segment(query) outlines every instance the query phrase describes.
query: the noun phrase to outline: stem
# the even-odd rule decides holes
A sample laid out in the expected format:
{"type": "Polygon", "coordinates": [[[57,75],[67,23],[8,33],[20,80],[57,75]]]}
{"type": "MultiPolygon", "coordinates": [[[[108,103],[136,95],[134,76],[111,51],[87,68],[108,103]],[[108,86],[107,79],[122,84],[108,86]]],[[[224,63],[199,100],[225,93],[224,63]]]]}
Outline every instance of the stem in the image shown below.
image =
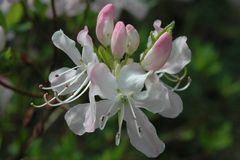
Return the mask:
{"type": "MultiPolygon", "coordinates": [[[[53,15],[53,26],[55,32],[57,29],[57,18],[55,4],[54,0],[51,0],[51,4],[53,15]]],[[[52,59],[52,63],[50,67],[50,72],[53,70],[56,64],[57,58],[57,51],[58,51],[56,47],[54,45],[54,53],[52,59]]]]}
{"type": "Polygon", "coordinates": [[[28,96],[28,97],[41,98],[42,98],[42,95],[28,92],[20,89],[18,88],[16,88],[7,84],[3,81],[0,79],[0,85],[1,85],[6,88],[11,90],[17,93],[28,96]]]}

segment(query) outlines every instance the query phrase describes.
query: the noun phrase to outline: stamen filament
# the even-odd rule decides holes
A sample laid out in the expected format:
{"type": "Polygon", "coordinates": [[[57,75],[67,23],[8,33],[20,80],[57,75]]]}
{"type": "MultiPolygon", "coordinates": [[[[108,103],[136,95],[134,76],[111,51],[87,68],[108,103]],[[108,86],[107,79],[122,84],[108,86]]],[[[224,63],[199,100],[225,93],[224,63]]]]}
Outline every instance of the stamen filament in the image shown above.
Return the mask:
{"type": "Polygon", "coordinates": [[[46,105],[53,106],[57,106],[65,103],[67,102],[61,103],[57,103],[55,104],[51,103],[52,101],[56,99],[56,97],[60,96],[64,91],[68,89],[68,87],[72,85],[77,82],[78,78],[80,78],[81,75],[78,75],[69,85],[65,87],[56,95],[51,99],[49,100],[47,100],[47,92],[46,95],[45,93],[43,97],[45,101],[45,103],[40,105],[36,105],[33,103],[30,104],[34,107],[35,107],[39,108],[44,106],[46,105]]]}
{"type": "MultiPolygon", "coordinates": [[[[53,106],[58,106],[64,104],[69,103],[74,101],[84,94],[87,90],[89,88],[90,82],[88,84],[84,89],[79,95],[77,95],[81,90],[76,91],[74,92],[75,94],[68,98],[69,99],[63,100],[63,101],[58,98],[58,96],[57,94],[54,98],[58,100],[60,102],[58,103],[53,103],[55,104],[51,103],[48,103],[48,105],[53,106]]],[[[83,84],[82,86],[84,86],[83,84]]]]}
{"type": "Polygon", "coordinates": [[[182,91],[186,89],[190,86],[192,80],[189,76],[188,78],[188,82],[184,87],[180,88],[177,88],[173,90],[175,91],[182,91]]]}
{"type": "Polygon", "coordinates": [[[136,115],[131,102],[129,98],[128,99],[128,100],[131,111],[134,121],[137,132],[139,137],[141,137],[140,128],[137,121],[136,115]]]}
{"type": "Polygon", "coordinates": [[[118,124],[119,126],[117,134],[116,132],[115,140],[115,144],[118,146],[120,142],[121,134],[121,130],[124,117],[124,103],[123,105],[120,109],[120,111],[118,119],[118,124]]]}
{"type": "Polygon", "coordinates": [[[51,90],[62,86],[70,82],[76,78],[78,79],[79,78],[84,74],[86,70],[83,71],[79,74],[74,76],[66,81],[64,81],[64,82],[54,86],[48,87],[41,87],[41,89],[46,90],[51,90]]]}
{"type": "Polygon", "coordinates": [[[114,106],[115,106],[116,103],[115,100],[109,108],[106,114],[101,116],[100,119],[100,128],[102,131],[105,127],[107,121],[114,106]]]}
{"type": "Polygon", "coordinates": [[[58,98],[58,95],[55,95],[56,99],[60,102],[71,100],[73,98],[80,92],[87,83],[89,81],[87,77],[82,84],[71,96],[64,100],[62,100],[58,98]]]}

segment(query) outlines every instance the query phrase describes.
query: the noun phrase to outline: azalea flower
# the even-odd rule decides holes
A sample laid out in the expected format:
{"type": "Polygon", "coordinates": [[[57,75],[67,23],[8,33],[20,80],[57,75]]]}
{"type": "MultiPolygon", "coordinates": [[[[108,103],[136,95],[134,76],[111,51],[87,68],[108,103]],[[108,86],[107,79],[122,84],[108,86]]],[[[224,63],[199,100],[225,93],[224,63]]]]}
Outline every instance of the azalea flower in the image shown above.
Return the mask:
{"type": "MultiPolygon", "coordinates": [[[[157,157],[164,149],[164,144],[158,137],[155,129],[148,119],[140,109],[143,108],[151,112],[160,114],[167,117],[177,116],[182,110],[182,102],[179,96],[168,90],[161,86],[164,84],[159,83],[158,89],[149,85],[147,86],[147,90],[142,91],[146,79],[151,73],[145,73],[141,66],[136,63],[130,64],[123,67],[118,75],[114,76],[105,64],[101,63],[93,66],[89,72],[89,77],[93,85],[98,86],[99,92],[104,100],[96,102],[96,117],[95,128],[103,129],[105,126],[109,118],[118,112],[119,124],[119,129],[116,135],[116,145],[118,145],[120,140],[122,124],[124,119],[126,122],[128,135],[129,135],[131,144],[137,149],[149,157],[157,157]],[[172,99],[168,99],[170,94],[172,99]]],[[[72,108],[65,114],[65,118],[70,129],[76,134],[81,135],[85,133],[85,126],[83,126],[84,122],[85,112],[86,108],[92,104],[80,104],[72,108]]]]}
{"type": "Polygon", "coordinates": [[[35,107],[41,107],[46,105],[55,106],[59,106],[59,105],[72,102],[80,97],[84,93],[86,92],[90,85],[89,79],[87,74],[87,70],[90,65],[99,62],[93,50],[93,45],[91,37],[88,34],[88,28],[86,27],[80,31],[77,38],[78,42],[82,45],[83,49],[82,52],[82,56],[76,47],[75,42],[65,35],[62,30],[55,32],[52,37],[52,40],[55,46],[65,52],[74,63],[76,65],[72,68],[64,67],[50,73],[49,77],[49,81],[52,85],[49,87],[44,87],[40,84],[40,88],[44,90],[50,90],[54,91],[55,95],[51,100],[47,100],[47,94],[44,95],[45,103],[35,107]],[[60,100],[59,96],[67,95],[72,94],[64,100],[60,100]],[[54,100],[59,102],[57,103],[52,103],[54,100]]]}
{"type": "Polygon", "coordinates": [[[119,128],[115,136],[116,145],[119,145],[123,121],[127,123],[127,131],[132,145],[137,149],[149,157],[156,157],[163,152],[165,145],[158,137],[156,130],[142,111],[142,108],[153,113],[157,113],[168,118],[176,118],[182,111],[182,99],[173,91],[180,91],[186,89],[190,83],[190,79],[186,86],[179,88],[180,83],[186,75],[186,72],[180,77],[174,74],[179,72],[190,62],[191,56],[191,52],[186,43],[186,37],[180,37],[172,42],[172,31],[174,24],[173,22],[164,28],[161,28],[161,20],[154,21],[154,25],[155,30],[150,33],[147,49],[141,54],[140,63],[135,63],[131,57],[138,48],[140,39],[138,32],[133,26],[129,24],[125,25],[122,21],[118,21],[114,26],[113,17],[113,4],[107,4],[98,14],[96,28],[96,34],[97,38],[101,44],[98,48],[95,55],[91,37],[89,36],[87,27],[78,33],[77,41],[83,46],[82,56],[75,46],[75,42],[66,36],[61,30],[56,32],[52,37],[54,45],[63,51],[69,56],[76,66],[72,68],[62,68],[53,72],[48,76],[52,87],[45,87],[41,86],[42,89],[54,91],[55,95],[52,99],[48,100],[46,94],[44,95],[45,103],[36,107],[47,105],[56,106],[71,102],[79,98],[89,87],[89,103],[79,104],[69,109],[65,115],[65,119],[70,129],[77,135],[83,135],[84,133],[93,132],[96,128],[104,129],[108,119],[118,113],[118,124],[119,128]],[[175,87],[170,87],[161,80],[162,76],[171,76],[170,81],[173,78],[177,83],[175,87]],[[64,101],[59,98],[63,95],[70,95],[64,101]],[[95,101],[95,96],[98,96],[103,100],[95,101]]]}
{"type": "Polygon", "coordinates": [[[5,33],[3,28],[0,24],[0,51],[2,51],[4,49],[6,41],[5,33]]]}

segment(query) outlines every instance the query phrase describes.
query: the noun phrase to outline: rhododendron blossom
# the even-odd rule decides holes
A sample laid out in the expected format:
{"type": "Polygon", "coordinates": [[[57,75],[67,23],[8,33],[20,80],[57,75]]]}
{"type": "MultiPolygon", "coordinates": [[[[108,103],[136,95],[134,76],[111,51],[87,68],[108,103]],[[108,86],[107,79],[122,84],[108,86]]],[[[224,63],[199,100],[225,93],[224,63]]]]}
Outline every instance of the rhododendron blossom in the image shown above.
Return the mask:
{"type": "Polygon", "coordinates": [[[173,41],[173,35],[172,34],[175,23],[173,22],[163,28],[161,26],[161,21],[157,19],[154,23],[154,31],[151,31],[145,51],[143,51],[140,57],[140,62],[135,62],[132,58],[139,46],[140,38],[136,29],[130,24],[125,25],[123,22],[119,21],[114,25],[113,18],[113,13],[114,9],[112,4],[107,4],[100,12],[97,19],[96,30],[97,37],[101,44],[98,48],[94,49],[92,40],[88,33],[87,27],[80,31],[77,37],[77,41],[83,46],[82,55],[75,46],[75,42],[66,36],[61,30],[54,33],[52,39],[55,46],[63,51],[69,56],[76,66],[72,68],[62,68],[53,72],[49,75],[50,87],[45,87],[41,86],[42,89],[51,90],[56,94],[49,101],[45,93],[44,98],[46,102],[42,105],[36,107],[41,107],[45,105],[56,106],[72,102],[80,97],[89,87],[89,103],[79,104],[69,109],[65,115],[65,119],[70,129],[77,135],[82,135],[87,132],[93,132],[96,128],[104,129],[109,119],[116,114],[118,114],[118,125],[119,129],[116,133],[115,140],[116,145],[120,144],[121,131],[123,122],[126,122],[128,136],[132,145],[148,157],[156,157],[164,151],[165,145],[158,137],[157,132],[144,113],[141,109],[145,109],[150,112],[159,114],[168,118],[175,118],[182,112],[183,106],[182,99],[173,91],[180,91],[185,90],[189,85],[192,79],[188,78],[187,84],[182,86],[183,80],[187,74],[186,68],[182,75],[176,75],[191,61],[191,52],[186,42],[186,37],[182,36],[173,41]],[[69,95],[65,100],[61,100],[61,95],[69,95]],[[175,86],[168,85],[169,81],[176,82],[175,86]],[[97,102],[95,96],[101,97],[97,102]]]}

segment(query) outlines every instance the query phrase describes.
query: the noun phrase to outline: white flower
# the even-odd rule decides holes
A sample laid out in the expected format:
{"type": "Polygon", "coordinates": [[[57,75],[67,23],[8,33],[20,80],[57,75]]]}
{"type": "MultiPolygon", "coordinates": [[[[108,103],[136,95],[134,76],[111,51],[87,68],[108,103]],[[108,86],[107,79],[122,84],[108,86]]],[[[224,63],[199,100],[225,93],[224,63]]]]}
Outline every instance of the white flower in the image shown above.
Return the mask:
{"type": "MultiPolygon", "coordinates": [[[[59,16],[66,15],[72,17],[70,16],[75,16],[79,14],[85,10],[86,6],[86,2],[82,0],[55,0],[55,5],[56,15],[59,16]]],[[[46,13],[48,17],[53,17],[53,13],[51,5],[51,0],[41,0],[42,2],[48,6],[47,13],[46,13]]]]}
{"type": "MultiPolygon", "coordinates": [[[[95,128],[103,129],[108,119],[118,112],[119,114],[119,129],[116,135],[116,144],[118,145],[120,140],[122,123],[124,119],[127,124],[127,131],[132,145],[137,149],[149,157],[155,157],[163,152],[165,145],[158,137],[155,129],[148,119],[140,109],[143,108],[148,110],[154,113],[158,113],[166,117],[175,117],[182,111],[182,102],[179,96],[167,89],[162,83],[158,83],[158,88],[154,87],[150,84],[146,84],[147,90],[142,91],[145,82],[148,76],[151,76],[152,72],[145,73],[139,64],[135,63],[124,66],[120,71],[119,75],[114,76],[110,71],[105,64],[101,63],[93,66],[89,71],[89,77],[95,89],[95,95],[97,94],[101,96],[104,100],[96,102],[96,117],[95,128]]],[[[65,118],[70,129],[76,134],[81,135],[85,133],[86,129],[84,125],[86,109],[92,104],[90,103],[86,104],[80,104],[72,108],[66,113],[65,118]]]]}
{"type": "Polygon", "coordinates": [[[4,49],[6,41],[5,33],[3,28],[0,24],[0,51],[2,51],[4,49]]]}
{"type": "Polygon", "coordinates": [[[146,16],[148,11],[150,8],[150,7],[147,3],[142,0],[95,0],[92,4],[91,6],[93,11],[94,9],[97,12],[104,6],[109,3],[112,3],[114,6],[116,11],[115,16],[115,17],[119,17],[122,10],[126,10],[127,11],[135,17],[141,20],[142,19],[146,16]]]}
{"type": "Polygon", "coordinates": [[[77,37],[77,41],[81,44],[83,48],[82,52],[82,56],[76,47],[74,41],[69,38],[64,34],[62,30],[55,32],[52,37],[52,40],[55,46],[65,52],[75,64],[76,66],[72,68],[63,67],[55,71],[50,73],[49,78],[49,82],[51,83],[51,87],[44,87],[41,85],[40,87],[45,90],[51,90],[55,92],[55,96],[49,100],[47,98],[47,94],[44,95],[45,103],[41,105],[36,105],[32,104],[33,106],[38,107],[42,107],[46,105],[53,106],[57,106],[69,103],[74,101],[83,95],[89,87],[89,97],[91,104],[86,110],[86,117],[85,122],[86,128],[86,132],[93,132],[95,128],[91,127],[95,122],[95,100],[94,98],[95,88],[92,86],[87,73],[88,68],[91,68],[91,64],[92,65],[99,62],[93,50],[93,45],[91,37],[88,34],[88,28],[86,27],[80,31],[77,37]],[[69,97],[64,100],[62,100],[58,97],[63,95],[69,95],[69,97]],[[57,100],[57,103],[53,102],[57,100]]]}
{"type": "Polygon", "coordinates": [[[55,97],[50,100],[46,100],[46,103],[40,106],[43,106],[47,104],[51,106],[57,106],[66,103],[70,103],[78,98],[87,90],[90,85],[89,79],[87,74],[87,70],[90,65],[98,62],[97,58],[93,50],[92,38],[88,34],[88,30],[86,26],[82,31],[80,31],[77,38],[79,43],[81,44],[83,48],[82,52],[82,56],[76,47],[74,41],[69,38],[64,34],[62,30],[55,32],[52,37],[52,40],[55,46],[65,52],[74,63],[76,66],[72,68],[64,67],[50,73],[49,78],[49,82],[51,83],[51,87],[45,87],[41,86],[42,89],[47,90],[52,90],[56,93],[55,97]],[[63,101],[59,99],[59,96],[65,95],[72,94],[68,98],[63,101]],[[50,103],[56,100],[60,103],[50,103]]]}

